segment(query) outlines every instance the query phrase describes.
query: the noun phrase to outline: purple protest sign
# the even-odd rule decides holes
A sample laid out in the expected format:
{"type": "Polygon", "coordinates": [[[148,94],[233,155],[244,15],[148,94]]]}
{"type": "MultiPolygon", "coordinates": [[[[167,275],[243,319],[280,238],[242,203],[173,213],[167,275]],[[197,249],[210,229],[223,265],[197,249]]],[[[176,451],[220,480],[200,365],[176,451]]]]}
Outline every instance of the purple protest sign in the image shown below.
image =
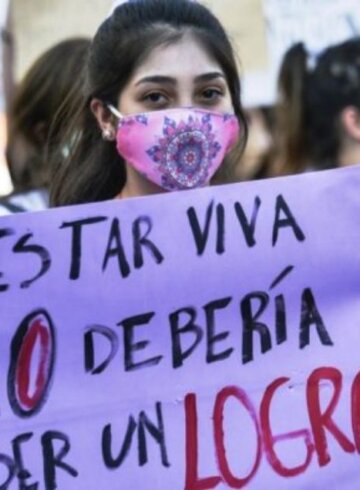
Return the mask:
{"type": "Polygon", "coordinates": [[[360,167],[142,198],[72,207],[0,218],[0,487],[52,489],[145,489],[277,488],[356,488],[360,483],[360,363],[359,358],[360,266],[360,167]]]}

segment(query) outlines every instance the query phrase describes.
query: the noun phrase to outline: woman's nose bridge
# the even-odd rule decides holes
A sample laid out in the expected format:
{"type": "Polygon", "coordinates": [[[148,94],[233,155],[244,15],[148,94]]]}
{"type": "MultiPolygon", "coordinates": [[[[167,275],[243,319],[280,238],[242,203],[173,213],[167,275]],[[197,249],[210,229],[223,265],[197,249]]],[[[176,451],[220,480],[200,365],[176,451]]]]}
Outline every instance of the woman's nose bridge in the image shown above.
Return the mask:
{"type": "Polygon", "coordinates": [[[190,107],[194,105],[193,100],[193,95],[192,91],[188,90],[181,90],[178,95],[178,107],[190,107]]]}

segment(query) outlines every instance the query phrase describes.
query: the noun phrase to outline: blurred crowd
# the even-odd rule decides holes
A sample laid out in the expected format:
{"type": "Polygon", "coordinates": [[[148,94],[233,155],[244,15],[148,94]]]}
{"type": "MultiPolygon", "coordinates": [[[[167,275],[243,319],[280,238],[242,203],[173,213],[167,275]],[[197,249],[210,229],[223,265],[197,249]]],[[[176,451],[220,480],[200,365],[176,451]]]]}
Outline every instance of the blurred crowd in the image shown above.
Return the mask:
{"type": "MultiPolygon", "coordinates": [[[[322,170],[360,163],[360,39],[355,37],[341,43],[327,47],[315,57],[309,54],[304,43],[295,44],[285,53],[279,70],[277,99],[273,105],[248,108],[249,136],[245,151],[227,177],[227,181],[233,182],[322,170]]],[[[0,215],[23,211],[46,209],[49,205],[49,187],[53,162],[66,158],[73,141],[81,135],[68,133],[65,122],[76,108],[82,95],[83,80],[82,71],[91,41],[85,38],[74,38],[62,41],[45,52],[34,62],[13,93],[8,111],[8,135],[6,158],[13,188],[11,194],[0,197],[0,215]]]]}

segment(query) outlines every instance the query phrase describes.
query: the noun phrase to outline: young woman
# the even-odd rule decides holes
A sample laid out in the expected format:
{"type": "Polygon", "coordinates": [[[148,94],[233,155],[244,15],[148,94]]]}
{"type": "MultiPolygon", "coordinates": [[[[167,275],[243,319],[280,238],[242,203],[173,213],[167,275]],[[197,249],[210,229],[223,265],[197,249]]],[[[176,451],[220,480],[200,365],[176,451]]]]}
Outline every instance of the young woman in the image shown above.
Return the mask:
{"type": "Polygon", "coordinates": [[[221,24],[204,6],[189,0],[137,0],[120,5],[100,27],[93,41],[86,69],[83,97],[76,114],[70,109],[71,123],[67,124],[66,141],[72,141],[68,160],[57,164],[51,192],[52,205],[62,205],[144,195],[166,191],[192,188],[206,185],[237,160],[246,140],[247,128],[240,100],[240,82],[232,47],[221,24]]]}
{"type": "Polygon", "coordinates": [[[10,124],[9,139],[6,151],[9,169],[15,193],[31,191],[35,189],[47,189],[49,182],[49,163],[46,158],[46,147],[50,146],[49,150],[58,147],[60,136],[59,132],[60,128],[53,125],[54,117],[66,98],[70,98],[75,89],[74,82],[74,70],[78,71],[85,62],[86,54],[90,44],[90,39],[82,38],[72,38],[61,42],[45,51],[32,65],[16,89],[12,106],[9,115],[10,124]]]}
{"type": "Polygon", "coordinates": [[[64,102],[74,97],[77,89],[74,83],[74,71],[79,72],[85,61],[91,39],[83,38],[72,38],[61,42],[45,51],[32,65],[16,89],[9,113],[9,134],[6,155],[14,190],[11,195],[0,198],[0,215],[24,211],[34,211],[48,208],[48,190],[50,169],[49,156],[52,152],[58,150],[60,143],[60,126],[54,124],[54,116],[61,108],[64,102]]]}
{"type": "Polygon", "coordinates": [[[299,43],[290,48],[284,57],[279,76],[279,97],[276,130],[276,163],[275,173],[296,173],[311,169],[323,169],[360,163],[360,38],[355,38],[328,48],[315,60],[311,60],[304,45],[299,43]]]}

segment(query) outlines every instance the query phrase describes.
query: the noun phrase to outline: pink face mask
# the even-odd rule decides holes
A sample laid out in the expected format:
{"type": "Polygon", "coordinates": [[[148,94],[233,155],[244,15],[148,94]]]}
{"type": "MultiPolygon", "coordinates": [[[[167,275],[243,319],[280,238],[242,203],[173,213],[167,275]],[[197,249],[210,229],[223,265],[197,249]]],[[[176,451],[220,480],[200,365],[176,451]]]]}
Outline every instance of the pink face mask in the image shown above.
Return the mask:
{"type": "Polygon", "coordinates": [[[212,112],[196,108],[180,108],[123,116],[113,106],[108,107],[119,119],[116,139],[118,151],[125,161],[150,181],[167,190],[178,190],[206,186],[223,161],[224,157],[234,144],[239,136],[239,124],[235,115],[212,112]]]}

